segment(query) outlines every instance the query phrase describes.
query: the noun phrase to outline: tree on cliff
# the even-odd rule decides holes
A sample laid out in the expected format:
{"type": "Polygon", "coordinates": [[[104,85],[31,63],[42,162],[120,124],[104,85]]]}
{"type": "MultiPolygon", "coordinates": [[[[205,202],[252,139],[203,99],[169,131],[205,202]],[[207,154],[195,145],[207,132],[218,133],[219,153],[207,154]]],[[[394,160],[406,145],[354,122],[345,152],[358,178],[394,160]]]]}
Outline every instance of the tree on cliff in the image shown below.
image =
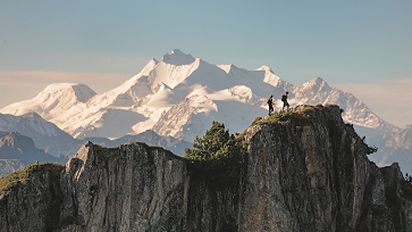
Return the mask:
{"type": "Polygon", "coordinates": [[[206,131],[205,135],[201,138],[197,136],[194,141],[192,149],[185,149],[185,157],[189,159],[194,160],[200,161],[217,159],[229,156],[235,146],[235,141],[231,137],[228,130],[226,130],[224,124],[213,120],[211,128],[206,131]]]}

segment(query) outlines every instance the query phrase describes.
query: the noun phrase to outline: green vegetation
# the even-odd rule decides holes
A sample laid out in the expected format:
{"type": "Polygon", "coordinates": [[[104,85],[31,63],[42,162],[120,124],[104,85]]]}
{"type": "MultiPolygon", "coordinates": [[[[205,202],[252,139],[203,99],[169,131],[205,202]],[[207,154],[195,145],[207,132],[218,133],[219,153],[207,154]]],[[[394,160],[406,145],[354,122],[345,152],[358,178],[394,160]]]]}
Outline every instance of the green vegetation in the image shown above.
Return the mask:
{"type": "Polygon", "coordinates": [[[259,125],[268,124],[280,121],[284,121],[291,116],[292,116],[293,112],[289,111],[282,111],[274,113],[270,116],[264,117],[257,117],[253,123],[251,124],[254,125],[259,125]]]}
{"type": "Polygon", "coordinates": [[[273,113],[271,116],[261,117],[257,117],[253,123],[251,124],[254,125],[258,125],[269,124],[281,121],[286,121],[293,118],[296,119],[304,119],[306,115],[315,110],[315,106],[306,105],[302,105],[297,107],[296,108],[285,111],[281,111],[273,113]]]}
{"type": "Polygon", "coordinates": [[[30,177],[33,174],[37,172],[44,171],[48,170],[54,173],[58,173],[62,171],[64,167],[62,165],[46,163],[47,164],[35,164],[29,165],[23,168],[18,170],[15,172],[3,177],[0,177],[0,196],[2,195],[13,187],[19,184],[19,183],[23,183],[27,181],[30,177]]]}
{"type": "Polygon", "coordinates": [[[312,110],[312,108],[306,108],[302,110],[288,111],[280,111],[275,113],[270,116],[264,117],[260,117],[256,118],[252,125],[260,125],[269,124],[281,121],[287,121],[287,120],[292,118],[303,119],[304,115],[308,110],[312,110]]]}
{"type": "Polygon", "coordinates": [[[236,142],[233,137],[230,136],[228,130],[226,130],[224,124],[220,123],[216,121],[213,121],[211,128],[207,130],[203,137],[196,137],[193,144],[193,149],[185,149],[185,158],[195,161],[207,161],[230,157],[233,152],[237,151],[237,147],[236,142]]]}
{"type": "Polygon", "coordinates": [[[196,137],[192,149],[185,149],[185,158],[191,161],[189,164],[189,170],[194,178],[207,179],[215,188],[224,188],[238,184],[238,178],[240,174],[242,159],[241,137],[239,134],[236,136],[228,134],[230,133],[225,128],[224,124],[214,121],[210,129],[206,131],[205,135],[202,137],[196,137]]]}

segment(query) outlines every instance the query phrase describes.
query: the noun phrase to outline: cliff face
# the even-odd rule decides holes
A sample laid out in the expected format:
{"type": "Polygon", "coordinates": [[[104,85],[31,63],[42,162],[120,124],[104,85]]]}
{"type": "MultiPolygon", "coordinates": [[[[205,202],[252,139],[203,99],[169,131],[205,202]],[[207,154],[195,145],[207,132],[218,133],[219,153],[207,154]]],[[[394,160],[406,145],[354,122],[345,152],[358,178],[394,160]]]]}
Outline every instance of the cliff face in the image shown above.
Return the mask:
{"type": "Polygon", "coordinates": [[[404,180],[397,164],[383,168],[378,168],[366,158],[371,150],[354,131],[351,125],[347,125],[342,121],[340,109],[336,106],[320,107],[299,107],[291,115],[280,120],[262,119],[246,130],[239,138],[245,149],[230,161],[201,164],[193,163],[178,157],[163,149],[150,147],[140,143],[123,145],[118,148],[107,149],[89,143],[79,150],[76,156],[67,163],[65,170],[41,168],[28,174],[27,178],[0,192],[0,231],[202,231],[412,231],[412,188],[404,180]]]}
{"type": "Polygon", "coordinates": [[[17,172],[5,177],[0,178],[0,232],[29,231],[51,231],[58,226],[57,222],[59,218],[59,209],[63,201],[63,196],[60,190],[60,184],[59,182],[63,167],[49,164],[33,166],[17,172]]]}
{"type": "Polygon", "coordinates": [[[371,150],[359,137],[354,131],[351,125],[347,125],[341,120],[339,107],[315,108],[308,107],[302,117],[284,122],[268,124],[261,127],[251,127],[247,133],[248,150],[244,189],[244,200],[241,204],[240,219],[243,231],[400,231],[412,231],[412,215],[410,187],[405,185],[398,165],[380,169],[367,159],[367,155],[371,150]]]}

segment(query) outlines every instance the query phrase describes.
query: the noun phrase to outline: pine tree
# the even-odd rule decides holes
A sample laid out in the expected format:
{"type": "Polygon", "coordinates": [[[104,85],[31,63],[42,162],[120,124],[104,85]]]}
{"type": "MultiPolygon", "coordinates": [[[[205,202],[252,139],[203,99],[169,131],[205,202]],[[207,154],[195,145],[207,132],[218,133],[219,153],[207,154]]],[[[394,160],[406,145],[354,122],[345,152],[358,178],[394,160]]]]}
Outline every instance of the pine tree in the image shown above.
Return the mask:
{"type": "Polygon", "coordinates": [[[224,124],[216,121],[213,121],[211,128],[207,130],[204,136],[200,138],[198,137],[195,138],[192,149],[186,149],[185,152],[186,153],[185,157],[192,160],[199,160],[197,161],[205,160],[209,160],[221,158],[227,156],[230,152],[232,146],[234,146],[234,141],[231,140],[228,130],[226,130],[224,124]]]}

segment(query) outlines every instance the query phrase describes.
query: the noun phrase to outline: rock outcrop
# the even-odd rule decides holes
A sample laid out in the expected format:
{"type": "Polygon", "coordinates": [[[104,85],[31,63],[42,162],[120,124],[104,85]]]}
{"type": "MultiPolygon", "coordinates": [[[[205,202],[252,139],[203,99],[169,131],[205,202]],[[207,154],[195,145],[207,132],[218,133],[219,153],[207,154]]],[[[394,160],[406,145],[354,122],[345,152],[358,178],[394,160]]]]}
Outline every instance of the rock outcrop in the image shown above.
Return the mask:
{"type": "Polygon", "coordinates": [[[380,169],[366,157],[374,150],[367,146],[355,132],[351,125],[343,123],[340,110],[338,106],[297,107],[283,117],[267,117],[259,119],[236,138],[244,150],[230,160],[209,162],[204,164],[194,163],[174,155],[168,151],[138,143],[128,144],[109,149],[88,143],[77,152],[76,156],[68,161],[65,168],[53,168],[43,166],[28,170],[24,178],[7,176],[0,179],[0,231],[199,231],[365,231],[412,231],[412,187],[404,179],[397,164],[380,169]],[[4,185],[6,181],[14,183],[4,185]]]}

